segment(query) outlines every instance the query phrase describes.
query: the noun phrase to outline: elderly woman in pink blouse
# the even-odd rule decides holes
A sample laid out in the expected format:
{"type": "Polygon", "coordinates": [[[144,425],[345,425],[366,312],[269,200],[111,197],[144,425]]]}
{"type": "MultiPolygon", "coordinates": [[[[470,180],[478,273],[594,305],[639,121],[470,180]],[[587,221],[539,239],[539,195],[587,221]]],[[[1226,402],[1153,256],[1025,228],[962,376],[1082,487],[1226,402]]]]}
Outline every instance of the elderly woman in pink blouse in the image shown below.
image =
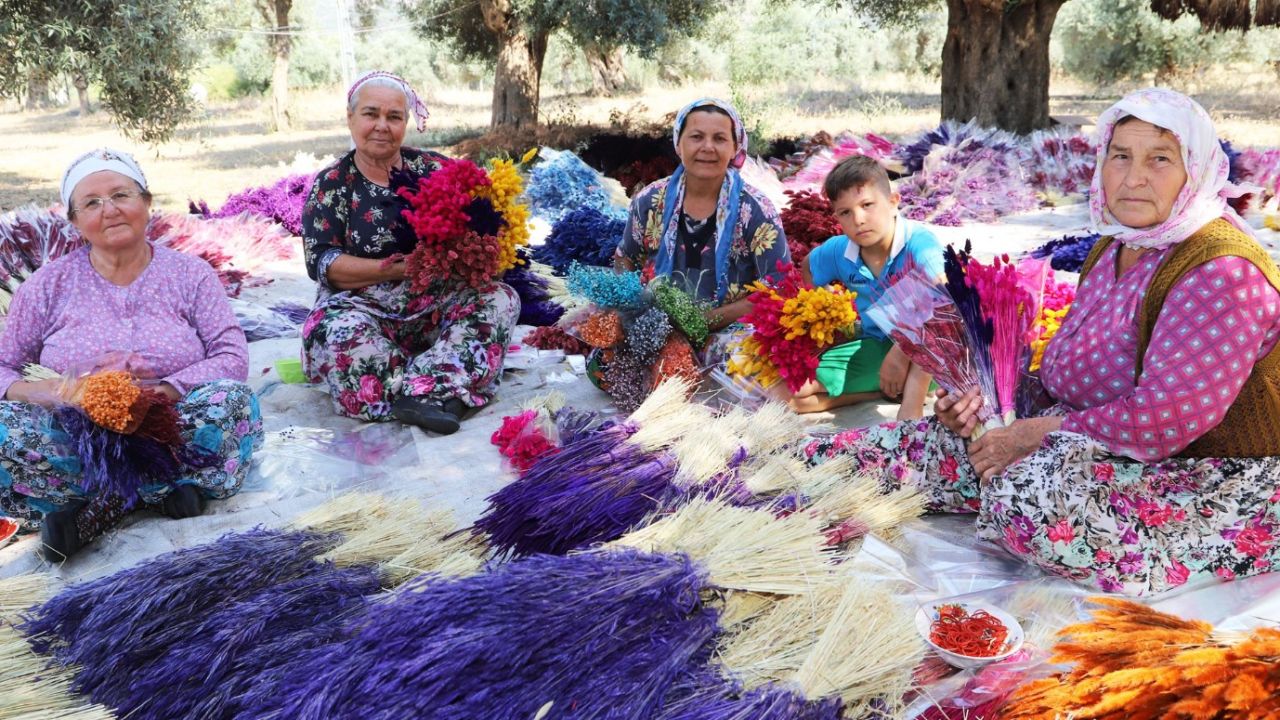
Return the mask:
{"type": "Polygon", "coordinates": [[[205,261],[146,241],[151,197],[143,173],[130,155],[102,148],[75,159],[64,175],[60,192],[69,217],[88,244],[38,270],[15,293],[0,343],[0,515],[18,517],[29,529],[40,523],[46,558],[63,560],[114,524],[127,512],[118,496],[87,497],[77,484],[81,462],[47,409],[61,402],[58,380],[26,381],[21,374],[25,364],[37,363],[61,373],[90,369],[110,356],[129,357],[131,368],[143,370],[159,382],[158,389],[176,400],[184,439],[205,457],[216,456],[217,462],[201,462],[201,468],[188,467],[170,484],[143,488],[142,497],[154,508],[176,519],[201,514],[206,497],[225,498],[237,492],[248,470],[251,454],[263,442],[258,404],[247,384],[247,344],[215,273],[205,261]]]}
{"type": "Polygon", "coordinates": [[[1101,115],[1099,157],[1090,197],[1091,220],[1102,238],[1087,260],[1075,302],[1045,354],[1039,378],[1056,404],[1040,416],[1019,420],[971,441],[980,402],[976,389],[955,398],[940,394],[934,418],[850,431],[807,449],[814,460],[842,453],[855,453],[864,469],[883,473],[885,487],[913,484],[923,490],[933,510],[976,513],[979,535],[1054,573],[1092,584],[1107,592],[1141,594],[1174,588],[1197,576],[1230,579],[1271,570],[1280,549],[1280,272],[1226,201],[1243,191],[1228,182],[1228,163],[1207,113],[1191,99],[1168,90],[1150,89],[1132,93],[1101,115]]]}

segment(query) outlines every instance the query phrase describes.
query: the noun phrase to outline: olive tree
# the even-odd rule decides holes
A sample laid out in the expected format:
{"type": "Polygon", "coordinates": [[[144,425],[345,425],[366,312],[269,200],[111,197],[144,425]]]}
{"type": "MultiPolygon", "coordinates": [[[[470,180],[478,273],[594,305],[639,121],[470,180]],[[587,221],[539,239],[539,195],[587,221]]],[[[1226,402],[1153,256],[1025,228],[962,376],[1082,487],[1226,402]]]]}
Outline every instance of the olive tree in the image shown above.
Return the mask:
{"type": "Polygon", "coordinates": [[[7,61],[0,64],[0,94],[10,96],[21,94],[31,73],[67,73],[77,78],[77,85],[93,83],[100,89],[101,102],[125,134],[147,142],[163,142],[192,111],[188,80],[199,58],[201,43],[193,41],[202,35],[205,22],[198,0],[119,0],[115,2],[96,2],[89,0],[0,0],[0,49],[7,61]]]}

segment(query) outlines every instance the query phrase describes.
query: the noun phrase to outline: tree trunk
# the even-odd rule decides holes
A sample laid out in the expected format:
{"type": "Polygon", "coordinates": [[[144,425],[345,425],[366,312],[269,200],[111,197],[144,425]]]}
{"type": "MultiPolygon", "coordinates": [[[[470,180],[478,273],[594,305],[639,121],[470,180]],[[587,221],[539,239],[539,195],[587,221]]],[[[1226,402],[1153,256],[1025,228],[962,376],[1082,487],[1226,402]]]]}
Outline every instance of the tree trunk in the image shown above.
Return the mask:
{"type": "Polygon", "coordinates": [[[531,34],[520,25],[509,0],[480,0],[480,6],[486,27],[495,34],[499,48],[494,77],[493,95],[490,130],[508,129],[515,130],[536,127],[540,93],[540,82],[548,41],[546,33],[531,34]]]}
{"type": "Polygon", "coordinates": [[[260,0],[259,9],[268,23],[272,26],[276,33],[270,36],[268,44],[273,56],[273,66],[271,84],[271,129],[276,132],[288,130],[290,126],[290,119],[288,111],[288,98],[289,92],[288,81],[292,39],[287,33],[290,29],[288,18],[293,0],[260,0]]]}
{"type": "Polygon", "coordinates": [[[582,49],[591,72],[594,94],[609,96],[624,89],[628,81],[622,59],[622,51],[621,47],[609,48],[604,48],[594,43],[589,43],[582,49]]]}
{"type": "Polygon", "coordinates": [[[88,81],[86,75],[81,71],[75,71],[73,74],[73,84],[76,90],[79,102],[80,114],[81,118],[87,116],[93,112],[90,102],[88,91],[88,81]]]}
{"type": "Polygon", "coordinates": [[[948,0],[948,30],[943,51],[942,74],[942,118],[963,121],[975,119],[981,124],[1024,134],[1049,125],[1049,40],[1056,15],[1064,0],[948,0]]]}
{"type": "Polygon", "coordinates": [[[28,76],[25,110],[36,110],[50,107],[52,103],[49,90],[50,76],[42,71],[33,69],[28,76]]]}

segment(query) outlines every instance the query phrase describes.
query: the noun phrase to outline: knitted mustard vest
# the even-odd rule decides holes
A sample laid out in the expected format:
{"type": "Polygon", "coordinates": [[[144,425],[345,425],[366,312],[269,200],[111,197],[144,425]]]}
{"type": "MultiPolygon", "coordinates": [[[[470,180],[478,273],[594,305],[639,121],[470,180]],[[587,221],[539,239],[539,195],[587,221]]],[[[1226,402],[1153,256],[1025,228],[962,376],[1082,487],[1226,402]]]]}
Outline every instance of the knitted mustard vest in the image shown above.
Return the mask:
{"type": "MultiPolygon", "coordinates": [[[[1240,393],[1219,424],[1180,452],[1179,457],[1253,457],[1280,456],[1280,342],[1275,349],[1256,362],[1240,393]]],[[[1227,256],[1241,257],[1254,264],[1266,277],[1273,287],[1280,291],[1280,270],[1257,242],[1225,220],[1219,219],[1209,223],[1175,248],[1157,269],[1149,285],[1137,318],[1138,344],[1134,378],[1136,385],[1141,376],[1145,353],[1164,302],[1169,292],[1188,271],[1216,258],[1227,256]]],[[[1093,268],[1113,241],[1112,237],[1103,237],[1092,248],[1082,268],[1081,279],[1093,268]]]]}

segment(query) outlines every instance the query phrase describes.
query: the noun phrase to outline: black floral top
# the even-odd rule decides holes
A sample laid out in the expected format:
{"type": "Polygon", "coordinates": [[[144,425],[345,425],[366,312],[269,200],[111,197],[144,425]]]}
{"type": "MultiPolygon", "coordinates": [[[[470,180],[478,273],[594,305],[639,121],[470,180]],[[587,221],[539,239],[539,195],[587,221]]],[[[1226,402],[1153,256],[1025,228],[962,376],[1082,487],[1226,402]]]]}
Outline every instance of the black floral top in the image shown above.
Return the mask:
{"type": "MultiPolygon", "coordinates": [[[[318,174],[303,210],[302,223],[304,258],[309,277],[328,288],[327,271],[332,262],[343,254],[364,258],[385,258],[397,253],[409,253],[417,240],[401,213],[410,206],[392,188],[380,186],[367,179],[356,167],[353,150],[318,174]]],[[[411,148],[401,148],[403,168],[414,181],[440,167],[443,155],[411,148]]],[[[407,179],[398,177],[396,184],[407,179]]]]}

